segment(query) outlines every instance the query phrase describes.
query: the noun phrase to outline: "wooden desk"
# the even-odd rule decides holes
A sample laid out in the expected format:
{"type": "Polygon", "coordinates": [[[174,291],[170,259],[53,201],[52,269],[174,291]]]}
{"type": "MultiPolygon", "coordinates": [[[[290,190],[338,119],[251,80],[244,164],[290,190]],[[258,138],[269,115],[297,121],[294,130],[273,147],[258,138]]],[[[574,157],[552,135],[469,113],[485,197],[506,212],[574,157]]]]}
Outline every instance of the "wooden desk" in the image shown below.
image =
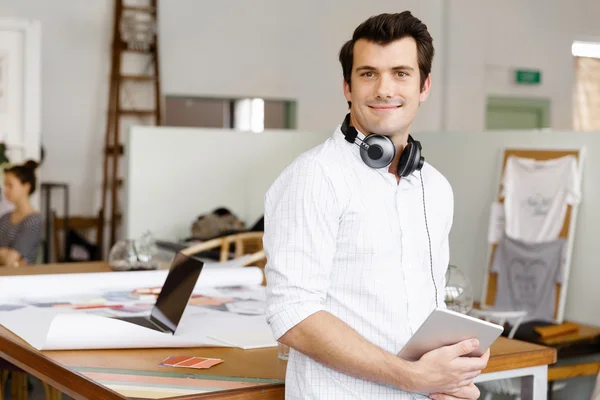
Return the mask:
{"type": "MultiPolygon", "coordinates": [[[[38,351],[0,325],[0,357],[26,371],[76,399],[123,399],[127,398],[101,383],[103,373],[110,373],[112,369],[131,370],[139,373],[154,374],[165,372],[193,377],[199,375],[228,377],[261,378],[260,385],[201,394],[181,396],[177,399],[282,399],[284,395],[284,383],[286,362],[278,360],[276,348],[249,350],[230,348],[143,349],[117,350],[38,351]],[[220,358],[226,361],[207,370],[180,369],[157,366],[160,362],[172,355],[184,355],[220,358]]],[[[524,394],[522,399],[546,399],[547,365],[556,362],[556,349],[500,337],[492,347],[488,366],[475,382],[521,376],[526,377],[523,381],[524,394]]],[[[0,270],[0,275],[13,275],[85,272],[106,272],[110,269],[103,263],[85,263],[87,264],[50,265],[20,269],[0,270]]]]}
{"type": "Polygon", "coordinates": [[[539,344],[557,349],[557,358],[562,362],[555,366],[549,368],[548,375],[548,380],[551,382],[558,380],[590,375],[597,375],[600,371],[600,361],[576,362],[569,362],[569,359],[592,354],[600,355],[600,327],[592,326],[578,323],[579,327],[578,331],[574,333],[538,341],[539,344]]]}

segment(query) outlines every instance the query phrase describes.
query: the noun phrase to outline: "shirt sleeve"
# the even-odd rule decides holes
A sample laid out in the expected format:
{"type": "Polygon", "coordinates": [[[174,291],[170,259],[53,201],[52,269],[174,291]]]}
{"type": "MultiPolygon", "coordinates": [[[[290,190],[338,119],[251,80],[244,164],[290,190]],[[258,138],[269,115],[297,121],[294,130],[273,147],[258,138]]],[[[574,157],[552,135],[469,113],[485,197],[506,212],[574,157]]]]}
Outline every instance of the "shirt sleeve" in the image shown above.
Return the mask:
{"type": "Polygon", "coordinates": [[[324,308],[323,303],[328,292],[329,278],[335,251],[340,213],[332,181],[321,164],[315,160],[306,158],[295,161],[276,181],[265,196],[265,230],[263,242],[267,260],[266,268],[267,292],[266,317],[276,340],[301,321],[324,308]]]}
{"type": "Polygon", "coordinates": [[[20,253],[23,258],[30,264],[35,263],[36,259],[37,251],[41,241],[42,222],[40,215],[34,215],[25,219],[20,226],[13,247],[14,250],[20,253]]]}

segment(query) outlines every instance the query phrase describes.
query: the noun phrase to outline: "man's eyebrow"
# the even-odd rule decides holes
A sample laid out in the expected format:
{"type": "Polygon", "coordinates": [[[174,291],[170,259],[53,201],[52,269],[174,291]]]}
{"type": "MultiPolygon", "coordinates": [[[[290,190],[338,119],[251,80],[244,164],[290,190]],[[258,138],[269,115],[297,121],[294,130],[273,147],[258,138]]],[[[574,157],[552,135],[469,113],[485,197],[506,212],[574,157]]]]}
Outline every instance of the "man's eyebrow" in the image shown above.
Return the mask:
{"type": "Polygon", "coordinates": [[[414,71],[414,68],[410,66],[406,65],[401,65],[391,68],[394,70],[399,70],[414,71]]]}
{"type": "MultiPolygon", "coordinates": [[[[392,71],[393,70],[414,71],[414,68],[410,66],[406,65],[400,65],[398,66],[392,67],[392,71]]],[[[374,67],[367,65],[363,65],[356,68],[357,71],[374,71],[378,69],[374,67]]]]}
{"type": "Polygon", "coordinates": [[[372,66],[367,65],[363,65],[356,68],[357,71],[366,70],[372,71],[376,70],[376,68],[372,66]]]}

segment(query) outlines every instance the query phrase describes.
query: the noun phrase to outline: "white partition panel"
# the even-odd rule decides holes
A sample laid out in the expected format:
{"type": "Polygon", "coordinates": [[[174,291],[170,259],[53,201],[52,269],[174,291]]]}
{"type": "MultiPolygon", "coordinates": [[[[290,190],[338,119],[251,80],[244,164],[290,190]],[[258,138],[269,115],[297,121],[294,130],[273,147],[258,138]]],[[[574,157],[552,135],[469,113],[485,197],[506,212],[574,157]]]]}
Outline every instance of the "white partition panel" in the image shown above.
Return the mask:
{"type": "Polygon", "coordinates": [[[226,207],[245,221],[250,227],[263,213],[264,194],[279,173],[301,153],[324,141],[331,133],[317,133],[292,131],[240,132],[224,129],[206,129],[138,126],[131,129],[127,146],[126,188],[125,237],[136,237],[147,231],[164,240],[177,240],[191,236],[190,226],[197,216],[221,206],[226,207]]]}

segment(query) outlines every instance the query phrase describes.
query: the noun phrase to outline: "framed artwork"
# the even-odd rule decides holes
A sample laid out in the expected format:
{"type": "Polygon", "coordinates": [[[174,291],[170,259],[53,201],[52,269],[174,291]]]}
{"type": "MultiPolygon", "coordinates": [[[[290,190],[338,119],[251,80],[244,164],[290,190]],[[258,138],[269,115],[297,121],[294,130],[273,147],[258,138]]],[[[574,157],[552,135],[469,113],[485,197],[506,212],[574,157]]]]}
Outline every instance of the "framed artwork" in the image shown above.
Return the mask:
{"type": "Polygon", "coordinates": [[[5,52],[0,52],[0,113],[6,113],[7,109],[7,101],[8,79],[8,53],[4,51],[5,52]]]}

